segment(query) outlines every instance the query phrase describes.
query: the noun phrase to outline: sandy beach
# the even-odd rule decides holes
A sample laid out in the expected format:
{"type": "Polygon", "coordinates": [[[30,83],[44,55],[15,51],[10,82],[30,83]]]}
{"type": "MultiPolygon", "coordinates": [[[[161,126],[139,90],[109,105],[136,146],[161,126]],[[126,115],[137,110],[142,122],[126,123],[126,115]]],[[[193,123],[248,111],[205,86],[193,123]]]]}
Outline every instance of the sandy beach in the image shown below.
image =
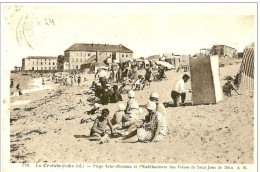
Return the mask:
{"type": "MultiPolygon", "coordinates": [[[[182,163],[210,163],[214,164],[218,163],[231,164],[249,164],[253,163],[254,143],[254,91],[242,92],[242,95],[237,95],[234,92],[232,97],[224,97],[223,101],[217,104],[179,107],[167,107],[168,116],[166,117],[170,132],[165,139],[157,143],[116,143],[116,139],[110,139],[109,142],[101,145],[83,138],[75,138],[74,135],[89,135],[93,122],[80,124],[80,119],[89,117],[83,113],[92,108],[87,100],[90,95],[86,94],[95,75],[89,75],[86,82],[81,83],[81,86],[60,86],[60,84],[54,84],[50,81],[46,81],[46,85],[52,89],[41,89],[18,96],[11,97],[11,103],[15,101],[24,100],[30,101],[25,104],[13,104],[10,108],[10,127],[11,131],[10,136],[10,162],[14,163],[23,162],[32,163],[41,162],[74,163],[182,163]]],[[[172,101],[170,94],[175,81],[185,73],[172,71],[166,71],[168,79],[160,82],[153,82],[149,90],[136,91],[136,98],[140,105],[145,105],[148,101],[150,93],[154,91],[160,95],[160,102],[168,102],[172,101]]],[[[224,77],[228,75],[234,76],[239,71],[240,63],[226,63],[226,66],[220,68],[220,72],[221,86],[225,83],[224,77]]],[[[109,104],[101,108],[109,108],[111,117],[117,109],[118,104],[109,104]]],[[[126,106],[127,95],[123,95],[123,102],[126,106]]],[[[140,117],[141,118],[146,114],[146,109],[140,117]]],[[[186,88],[190,88],[190,83],[188,83],[186,88]]]]}

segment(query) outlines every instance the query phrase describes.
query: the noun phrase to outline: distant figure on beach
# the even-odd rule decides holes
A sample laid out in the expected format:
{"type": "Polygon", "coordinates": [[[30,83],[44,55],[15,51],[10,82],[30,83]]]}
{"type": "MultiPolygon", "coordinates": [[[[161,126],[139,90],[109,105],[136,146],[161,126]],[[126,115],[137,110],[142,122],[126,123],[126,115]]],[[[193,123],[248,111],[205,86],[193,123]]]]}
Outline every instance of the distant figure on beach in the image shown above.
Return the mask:
{"type": "Polygon", "coordinates": [[[20,88],[20,84],[19,82],[16,86],[17,92],[20,88]]]}
{"type": "Polygon", "coordinates": [[[42,80],[42,85],[45,85],[45,82],[43,77],[42,80]]]}
{"type": "Polygon", "coordinates": [[[13,88],[14,82],[11,78],[10,88],[13,88]]]}
{"type": "Polygon", "coordinates": [[[190,91],[184,88],[184,84],[191,78],[186,74],[184,74],[182,78],[183,79],[178,80],[173,89],[172,88],[171,96],[173,100],[174,107],[178,107],[179,105],[179,101],[181,97],[181,102],[184,103],[186,98],[186,92],[190,91]]]}
{"type": "Polygon", "coordinates": [[[16,86],[16,90],[18,91],[18,95],[22,95],[21,88],[20,89],[20,84],[19,82],[16,86]]]}
{"type": "Polygon", "coordinates": [[[70,76],[71,80],[70,86],[73,86],[73,76],[72,75],[70,76]]]}
{"type": "Polygon", "coordinates": [[[79,74],[78,76],[78,86],[80,86],[81,80],[81,76],[79,74]]]}
{"type": "Polygon", "coordinates": [[[111,135],[114,135],[114,131],[111,123],[108,117],[109,115],[109,110],[105,108],[105,109],[102,110],[101,115],[102,116],[97,117],[92,127],[90,132],[91,140],[97,140],[101,141],[98,143],[102,143],[109,137],[108,134],[107,127],[109,127],[111,132],[111,135]]]}
{"type": "Polygon", "coordinates": [[[148,83],[148,88],[150,89],[151,84],[152,80],[152,77],[156,78],[155,77],[155,76],[153,72],[152,73],[152,68],[150,65],[150,67],[146,69],[145,77],[144,84],[142,90],[145,88],[147,81],[148,83]]]}
{"type": "Polygon", "coordinates": [[[155,103],[150,101],[146,106],[146,108],[148,112],[146,119],[141,127],[131,132],[121,140],[125,143],[147,142],[158,142],[165,138],[167,134],[167,123],[165,118],[160,112],[156,111],[156,105],[155,103]]]}

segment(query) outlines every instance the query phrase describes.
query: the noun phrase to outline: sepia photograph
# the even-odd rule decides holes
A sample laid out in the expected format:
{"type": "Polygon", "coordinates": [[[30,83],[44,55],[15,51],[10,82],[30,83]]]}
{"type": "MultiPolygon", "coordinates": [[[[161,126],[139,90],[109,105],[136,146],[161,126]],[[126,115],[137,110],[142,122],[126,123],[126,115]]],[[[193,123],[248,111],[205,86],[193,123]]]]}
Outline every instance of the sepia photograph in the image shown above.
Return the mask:
{"type": "Polygon", "coordinates": [[[95,169],[111,167],[101,165],[105,163],[117,168],[133,168],[131,164],[138,164],[138,170],[144,169],[163,168],[188,171],[193,170],[204,171],[215,170],[219,164],[223,171],[257,171],[257,79],[257,57],[257,3],[152,3],[1,3],[1,81],[2,161],[5,165],[4,171],[26,171],[46,167],[47,172],[63,166],[70,167],[95,169]]]}

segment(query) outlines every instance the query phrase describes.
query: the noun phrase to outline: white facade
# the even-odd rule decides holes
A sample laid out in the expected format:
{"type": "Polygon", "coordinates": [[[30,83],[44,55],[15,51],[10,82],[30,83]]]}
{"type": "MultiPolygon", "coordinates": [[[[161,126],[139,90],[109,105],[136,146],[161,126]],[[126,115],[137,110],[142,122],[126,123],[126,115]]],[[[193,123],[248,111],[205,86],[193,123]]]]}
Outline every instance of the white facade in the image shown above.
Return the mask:
{"type": "Polygon", "coordinates": [[[22,59],[22,70],[53,70],[57,70],[57,58],[53,57],[30,57],[22,59]]]}

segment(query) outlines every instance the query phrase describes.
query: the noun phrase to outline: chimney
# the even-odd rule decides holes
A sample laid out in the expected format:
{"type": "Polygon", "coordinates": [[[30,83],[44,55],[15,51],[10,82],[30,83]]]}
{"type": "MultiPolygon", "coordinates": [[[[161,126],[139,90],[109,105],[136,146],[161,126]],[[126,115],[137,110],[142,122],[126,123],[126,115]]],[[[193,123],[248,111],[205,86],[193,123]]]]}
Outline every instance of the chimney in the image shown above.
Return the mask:
{"type": "Polygon", "coordinates": [[[96,51],[96,61],[98,64],[99,60],[98,62],[99,58],[99,51],[96,51]]]}

